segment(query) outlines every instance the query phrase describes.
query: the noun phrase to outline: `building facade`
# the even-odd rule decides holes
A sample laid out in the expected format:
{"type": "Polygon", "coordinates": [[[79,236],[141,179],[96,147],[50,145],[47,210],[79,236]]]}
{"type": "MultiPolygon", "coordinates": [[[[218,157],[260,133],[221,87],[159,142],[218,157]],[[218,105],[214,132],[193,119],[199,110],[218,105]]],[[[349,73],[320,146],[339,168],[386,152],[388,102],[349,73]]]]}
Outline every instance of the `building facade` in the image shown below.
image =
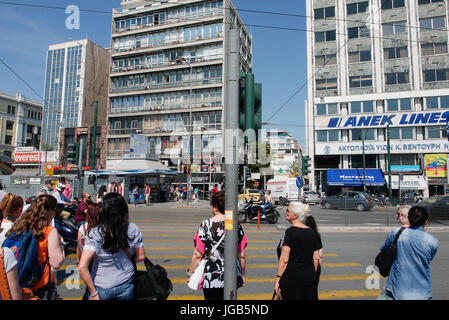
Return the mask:
{"type": "Polygon", "coordinates": [[[240,69],[244,72],[251,72],[252,64],[252,37],[243,25],[233,4],[228,0],[220,1],[188,0],[153,2],[134,0],[124,0],[121,9],[114,10],[112,28],[110,90],[109,99],[107,143],[107,166],[112,166],[130,152],[130,133],[142,134],[148,137],[148,154],[153,158],[161,160],[172,169],[178,170],[193,157],[192,172],[206,172],[219,170],[224,150],[223,144],[226,97],[226,76],[228,32],[232,25],[240,31],[240,69]],[[215,167],[211,169],[212,162],[215,167]]]}
{"type": "Polygon", "coordinates": [[[29,147],[31,151],[35,151],[39,149],[39,145],[41,138],[42,104],[41,102],[26,97],[20,94],[12,95],[6,93],[0,92],[0,154],[12,158],[17,147],[29,147]]]}
{"type": "Polygon", "coordinates": [[[313,79],[309,84],[306,105],[306,118],[307,152],[313,160],[310,177],[311,188],[327,187],[327,169],[361,169],[364,163],[366,168],[383,170],[386,182],[384,189],[391,182],[388,173],[388,157],[390,157],[392,188],[394,194],[398,194],[400,174],[403,190],[429,195],[445,193],[447,182],[446,155],[449,151],[446,129],[449,111],[448,2],[436,0],[348,0],[344,1],[328,0],[307,0],[308,29],[313,30],[307,35],[308,49],[308,77],[313,79]],[[438,159],[439,174],[433,173],[431,157],[438,159]]]}
{"type": "MultiPolygon", "coordinates": [[[[46,70],[44,94],[44,107],[42,123],[43,131],[41,147],[41,151],[55,151],[59,154],[60,137],[59,133],[61,128],[92,127],[95,119],[94,111],[96,101],[98,101],[97,126],[102,126],[106,125],[106,112],[107,108],[110,52],[87,39],[83,39],[49,46],[47,54],[46,70]]],[[[62,165],[63,159],[57,159],[62,165]]]]}
{"type": "Polygon", "coordinates": [[[267,140],[270,146],[271,164],[270,166],[274,174],[283,174],[293,173],[296,164],[300,166],[300,161],[299,157],[301,156],[300,148],[296,140],[286,131],[269,130],[271,131],[267,131],[267,140]]]}

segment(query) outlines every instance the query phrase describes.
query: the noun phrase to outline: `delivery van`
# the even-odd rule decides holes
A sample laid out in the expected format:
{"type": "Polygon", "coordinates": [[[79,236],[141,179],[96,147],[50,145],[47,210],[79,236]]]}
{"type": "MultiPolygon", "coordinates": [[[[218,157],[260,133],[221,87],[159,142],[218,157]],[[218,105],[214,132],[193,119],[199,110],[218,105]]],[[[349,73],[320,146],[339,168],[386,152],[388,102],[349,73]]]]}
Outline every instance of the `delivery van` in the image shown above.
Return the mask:
{"type": "Polygon", "coordinates": [[[279,178],[270,179],[267,183],[266,189],[271,191],[271,194],[274,202],[277,203],[280,197],[282,197],[291,201],[299,201],[299,190],[296,184],[296,178],[292,178],[278,177],[279,178]]]}

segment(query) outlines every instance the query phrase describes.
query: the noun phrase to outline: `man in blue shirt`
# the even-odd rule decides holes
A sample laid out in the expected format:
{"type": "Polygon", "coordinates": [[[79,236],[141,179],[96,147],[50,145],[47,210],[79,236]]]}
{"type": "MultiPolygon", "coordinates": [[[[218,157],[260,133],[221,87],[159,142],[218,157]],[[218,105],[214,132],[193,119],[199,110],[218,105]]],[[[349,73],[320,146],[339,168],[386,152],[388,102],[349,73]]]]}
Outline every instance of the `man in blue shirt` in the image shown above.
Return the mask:
{"type": "MultiPolygon", "coordinates": [[[[397,300],[428,300],[432,298],[430,263],[436,254],[438,247],[438,240],[426,232],[423,227],[428,223],[429,215],[426,209],[422,207],[416,206],[410,209],[408,216],[410,227],[405,229],[400,235],[398,240],[396,258],[391,268],[385,291],[385,295],[390,298],[397,300]]],[[[399,227],[390,233],[387,238],[381,249],[382,250],[386,249],[394,240],[395,236],[399,229],[399,227]]]]}

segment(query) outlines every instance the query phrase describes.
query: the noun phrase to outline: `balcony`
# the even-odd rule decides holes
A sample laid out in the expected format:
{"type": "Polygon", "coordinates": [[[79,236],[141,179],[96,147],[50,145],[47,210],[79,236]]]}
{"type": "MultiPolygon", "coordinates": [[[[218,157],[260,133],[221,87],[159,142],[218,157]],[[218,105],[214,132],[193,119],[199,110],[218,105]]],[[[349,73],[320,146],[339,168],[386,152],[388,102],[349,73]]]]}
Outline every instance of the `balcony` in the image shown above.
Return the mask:
{"type": "Polygon", "coordinates": [[[197,102],[191,105],[186,103],[178,105],[170,105],[172,106],[162,104],[147,106],[128,107],[110,108],[110,113],[115,114],[143,112],[164,113],[182,112],[186,112],[190,110],[190,106],[193,109],[198,109],[200,108],[209,110],[222,109],[221,101],[219,102],[210,103],[206,102],[197,102]]]}
{"type": "Polygon", "coordinates": [[[127,93],[143,91],[152,90],[157,90],[177,88],[182,88],[184,87],[189,88],[193,86],[209,85],[216,84],[222,84],[222,78],[216,78],[212,79],[205,79],[190,81],[182,81],[170,83],[153,83],[149,84],[123,88],[111,88],[109,93],[114,94],[127,93]]]}

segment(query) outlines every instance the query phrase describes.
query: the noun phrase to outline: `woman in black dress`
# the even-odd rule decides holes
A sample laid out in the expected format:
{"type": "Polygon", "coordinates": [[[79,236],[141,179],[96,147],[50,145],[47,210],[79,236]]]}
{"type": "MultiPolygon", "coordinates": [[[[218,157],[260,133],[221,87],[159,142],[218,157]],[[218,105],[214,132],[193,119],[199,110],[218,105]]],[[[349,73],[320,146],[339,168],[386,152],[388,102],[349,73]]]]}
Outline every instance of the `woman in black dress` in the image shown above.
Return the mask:
{"type": "Polygon", "coordinates": [[[290,222],[292,226],[285,231],[278,246],[277,251],[279,260],[274,291],[285,300],[317,300],[318,269],[320,262],[320,252],[322,245],[317,232],[303,223],[310,214],[309,206],[298,202],[292,202],[286,210],[286,220],[290,222]]]}

